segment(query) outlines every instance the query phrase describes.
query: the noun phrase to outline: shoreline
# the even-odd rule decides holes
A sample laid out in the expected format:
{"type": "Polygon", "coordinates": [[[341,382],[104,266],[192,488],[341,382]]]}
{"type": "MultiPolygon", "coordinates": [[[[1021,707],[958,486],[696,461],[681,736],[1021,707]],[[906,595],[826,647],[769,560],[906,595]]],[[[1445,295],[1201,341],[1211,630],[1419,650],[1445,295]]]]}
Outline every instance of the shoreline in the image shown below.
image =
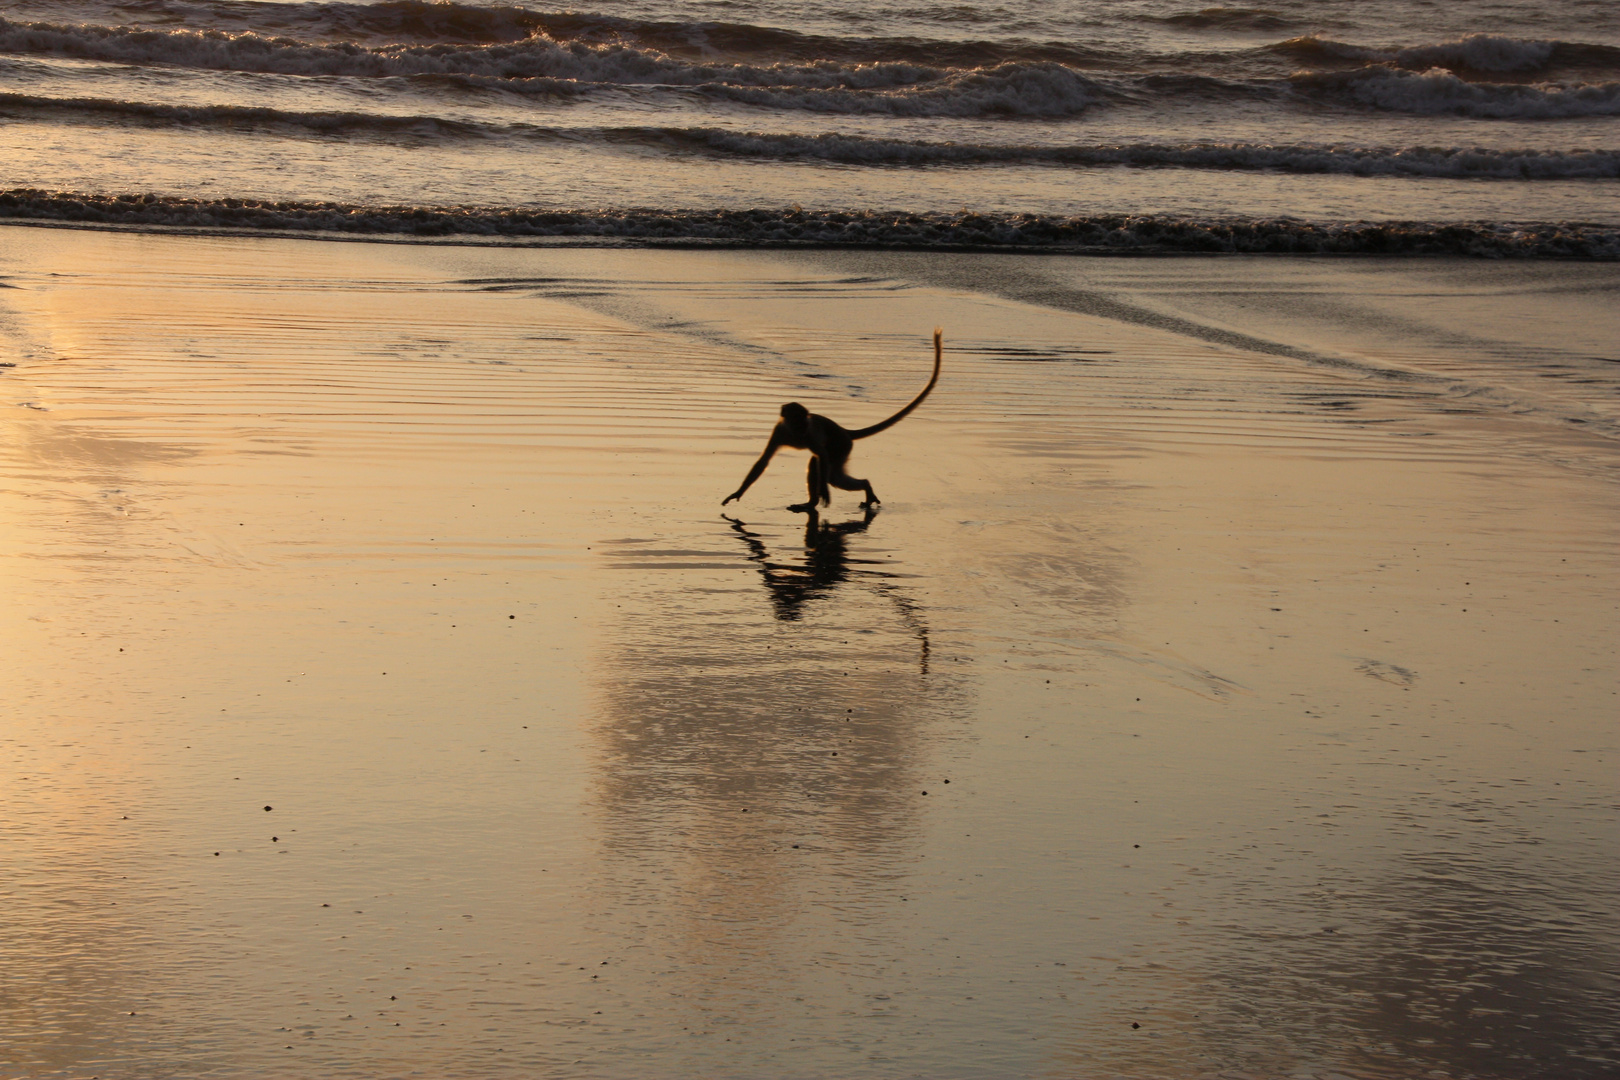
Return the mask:
{"type": "Polygon", "coordinates": [[[0,191],[0,225],[31,225],[201,236],[222,235],[525,247],[595,246],[698,249],[925,251],[970,254],[1051,254],[1085,256],[1274,255],[1351,255],[1402,258],[1447,257],[1605,262],[1620,260],[1620,226],[1589,222],[1246,219],[1214,216],[1106,214],[1066,217],[1026,213],[928,212],[783,208],[535,210],[465,206],[408,206],[222,198],[174,198],[152,195],[95,195],[24,188],[0,191]]]}

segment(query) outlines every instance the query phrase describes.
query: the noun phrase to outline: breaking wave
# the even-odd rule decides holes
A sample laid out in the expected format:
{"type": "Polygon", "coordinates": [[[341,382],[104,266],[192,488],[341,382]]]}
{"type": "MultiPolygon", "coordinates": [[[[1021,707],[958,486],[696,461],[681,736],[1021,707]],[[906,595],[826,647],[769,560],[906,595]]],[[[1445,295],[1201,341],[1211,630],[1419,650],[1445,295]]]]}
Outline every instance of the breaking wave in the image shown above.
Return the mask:
{"type": "Polygon", "coordinates": [[[1124,63],[1077,46],[834,39],[735,24],[633,22],[599,15],[541,15],[520,10],[398,2],[380,5],[294,5],[290,23],[318,21],[322,30],[356,35],[435,34],[450,41],[364,45],[357,40],[311,41],[250,31],[82,25],[0,20],[0,52],[117,64],[293,76],[437,79],[525,94],[579,95],[622,88],[674,90],[714,101],[778,110],[912,117],[1075,117],[1100,104],[1177,97],[1236,100],[1274,99],[1281,87],[1348,105],[1412,113],[1534,119],[1613,115],[1620,110],[1620,82],[1483,82],[1466,79],[1457,71],[1524,74],[1602,55],[1620,70],[1620,49],[1478,35],[1436,45],[1385,51],[1311,36],[1267,46],[1253,55],[1279,54],[1315,65],[1362,64],[1353,70],[1307,70],[1288,77],[1220,77],[1198,67],[1208,57],[1157,57],[1147,66],[1166,70],[1109,76],[1081,71],[1124,63]],[[746,62],[734,58],[759,53],[795,56],[790,60],[746,62]]]}
{"type": "Polygon", "coordinates": [[[516,79],[546,77],[613,83],[691,85],[721,80],[751,85],[873,88],[908,85],[943,76],[943,70],[904,64],[841,65],[831,64],[789,65],[693,64],[653,51],[623,45],[560,41],[541,35],[495,44],[453,44],[364,46],[351,42],[314,43],[250,32],[145,29],[140,27],[18,23],[0,18],[0,51],[126,64],[153,65],[272,74],[375,77],[454,73],[516,79]]]}
{"type": "MultiPolygon", "coordinates": [[[[510,6],[480,6],[440,0],[386,0],[380,3],[270,3],[235,0],[165,0],[159,5],[116,3],[99,17],[122,24],[139,24],[145,10],[161,16],[145,24],[147,30],[171,30],[182,27],[193,32],[258,33],[311,43],[346,41],[375,45],[483,45],[516,43],[537,36],[589,44],[633,44],[689,59],[749,58],[777,60],[857,62],[896,61],[949,66],[983,66],[1022,60],[1082,64],[1107,61],[1108,54],[1071,42],[999,41],[870,36],[838,37],[746,23],[642,19],[576,10],[542,11],[510,6]]],[[[80,4],[69,22],[89,21],[80,4]]]]}
{"type": "Polygon", "coordinates": [[[1077,115],[1112,96],[1102,84],[1062,65],[1047,63],[1020,63],[969,71],[952,71],[928,83],[904,88],[873,90],[844,87],[754,86],[728,82],[711,82],[694,88],[709,96],[755,106],[816,112],[908,116],[974,117],[991,116],[1058,117],[1077,115]]]}
{"type": "Polygon", "coordinates": [[[1049,61],[1022,61],[965,69],[893,61],[851,64],[831,62],[756,64],[690,63],[654,50],[534,36],[519,42],[489,45],[396,45],[368,48],[350,42],[317,44],[250,33],[17,23],[0,19],[0,51],[136,65],[156,65],[284,75],[380,77],[456,76],[523,92],[568,92],[559,84],[574,83],[577,89],[617,86],[678,87],[711,97],[767,107],[825,112],[958,117],[1007,115],[1041,117],[1075,115],[1106,97],[1101,85],[1064,65],[1049,61]]]}
{"type": "Polygon", "coordinates": [[[1314,35],[1296,38],[1268,46],[1269,50],[1303,63],[1328,64],[1346,62],[1389,65],[1412,70],[1442,68],[1456,71],[1495,74],[1532,74],[1556,68],[1592,68],[1620,70],[1620,47],[1550,40],[1523,39],[1484,34],[1472,34],[1454,41],[1404,48],[1375,48],[1344,43],[1314,35]]]}
{"type": "Polygon", "coordinates": [[[1374,254],[1620,259],[1620,227],[1575,223],[1305,222],[1287,219],[1232,220],[1126,215],[1067,217],[1034,214],[924,213],[780,209],[688,210],[637,209],[582,211],[463,207],[380,206],[225,199],[178,199],[149,195],[100,196],[18,189],[0,193],[0,217],[140,228],[234,229],[260,232],[502,240],[545,239],[652,244],[724,244],[754,246],[858,246],[891,248],[1153,254],[1193,253],[1374,254]]]}
{"type": "Polygon", "coordinates": [[[1371,67],[1349,71],[1300,73],[1289,78],[1295,89],[1311,97],[1384,110],[1420,114],[1441,114],[1494,119],[1555,119],[1620,115],[1620,82],[1569,85],[1548,83],[1533,84],[1469,82],[1441,67],[1418,72],[1386,67],[1371,67]]]}

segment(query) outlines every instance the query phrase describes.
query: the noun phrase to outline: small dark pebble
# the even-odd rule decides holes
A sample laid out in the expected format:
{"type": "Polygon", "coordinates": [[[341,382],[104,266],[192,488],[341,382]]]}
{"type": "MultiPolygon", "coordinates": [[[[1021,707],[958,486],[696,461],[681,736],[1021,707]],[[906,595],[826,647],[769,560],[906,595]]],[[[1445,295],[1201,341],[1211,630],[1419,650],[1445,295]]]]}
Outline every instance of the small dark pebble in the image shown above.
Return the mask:
{"type": "Polygon", "coordinates": [[[515,615],[509,615],[508,618],[511,619],[515,619],[515,615]]]}
{"type": "Polygon", "coordinates": [[[272,811],[273,807],[267,804],[264,808],[265,811],[268,812],[272,811]]]}
{"type": "Polygon", "coordinates": [[[221,854],[217,850],[213,855],[217,857],[221,854]]]}
{"type": "Polygon", "coordinates": [[[275,836],[272,837],[272,842],[279,842],[279,837],[275,836]]]}
{"type": "Polygon", "coordinates": [[[1133,1022],[1131,1026],[1134,1029],[1139,1029],[1141,1025],[1137,1022],[1133,1022]]]}

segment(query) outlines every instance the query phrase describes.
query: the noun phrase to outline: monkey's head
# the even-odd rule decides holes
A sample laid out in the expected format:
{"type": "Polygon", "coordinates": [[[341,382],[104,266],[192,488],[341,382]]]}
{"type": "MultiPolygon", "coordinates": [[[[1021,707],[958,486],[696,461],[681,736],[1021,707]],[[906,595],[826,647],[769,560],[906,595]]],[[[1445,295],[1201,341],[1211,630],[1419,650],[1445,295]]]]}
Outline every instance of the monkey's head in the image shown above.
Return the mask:
{"type": "Polygon", "coordinates": [[[801,429],[806,425],[809,414],[807,409],[802,405],[796,402],[791,402],[783,405],[780,411],[782,419],[791,427],[795,429],[801,429]]]}

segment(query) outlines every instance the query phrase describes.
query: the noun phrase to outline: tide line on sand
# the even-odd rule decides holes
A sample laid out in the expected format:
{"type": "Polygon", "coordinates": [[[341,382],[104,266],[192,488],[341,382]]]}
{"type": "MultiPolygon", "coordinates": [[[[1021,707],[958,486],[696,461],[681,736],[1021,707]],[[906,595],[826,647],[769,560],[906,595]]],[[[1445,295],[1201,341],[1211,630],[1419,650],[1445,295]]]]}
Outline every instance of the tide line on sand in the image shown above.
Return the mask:
{"type": "Polygon", "coordinates": [[[692,210],[543,210],[457,206],[397,206],[242,199],[194,199],[141,194],[101,195],[14,188],[0,193],[0,218],[29,223],[48,221],[138,229],[247,230],[271,235],[332,233],[379,238],[445,239],[519,242],[540,240],[671,245],[781,247],[866,247],[905,250],[1020,251],[1085,254],[1364,254],[1620,260],[1620,226],[1576,222],[1312,222],[1289,219],[1233,219],[1114,214],[1067,217],[1026,213],[933,213],[788,209],[692,210]]]}

